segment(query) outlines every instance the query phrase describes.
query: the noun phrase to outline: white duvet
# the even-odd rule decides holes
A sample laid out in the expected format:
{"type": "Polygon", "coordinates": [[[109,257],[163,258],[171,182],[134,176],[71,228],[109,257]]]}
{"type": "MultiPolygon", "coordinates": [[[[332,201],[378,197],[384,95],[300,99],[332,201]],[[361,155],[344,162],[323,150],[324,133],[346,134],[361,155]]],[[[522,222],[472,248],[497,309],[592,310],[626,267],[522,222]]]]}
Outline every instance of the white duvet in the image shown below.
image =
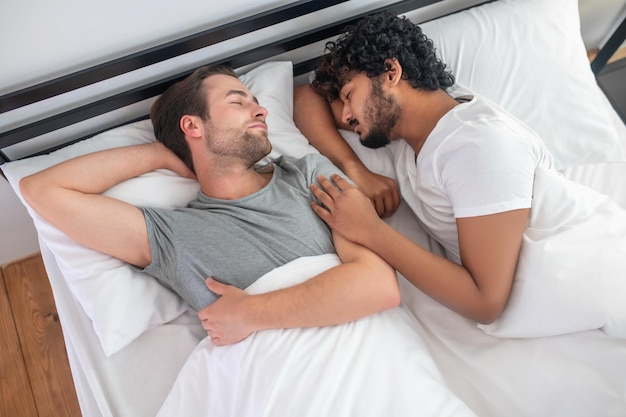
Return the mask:
{"type": "Polygon", "coordinates": [[[480,327],[489,334],[500,337],[532,337],[551,336],[594,329],[601,329],[611,336],[626,338],[626,210],[610,197],[569,179],[554,170],[540,169],[535,174],[532,204],[528,226],[523,237],[523,242],[511,295],[503,314],[492,324],[480,327]]]}
{"type": "MultiPolygon", "coordinates": [[[[473,416],[473,412],[449,390],[425,345],[415,330],[415,320],[402,306],[343,325],[320,328],[259,331],[238,344],[220,347],[213,345],[208,337],[200,342],[183,367],[157,416],[261,417],[350,416],[368,417],[473,416]]],[[[298,259],[263,276],[246,291],[252,293],[262,293],[301,282],[340,262],[335,254],[298,259]]]]}

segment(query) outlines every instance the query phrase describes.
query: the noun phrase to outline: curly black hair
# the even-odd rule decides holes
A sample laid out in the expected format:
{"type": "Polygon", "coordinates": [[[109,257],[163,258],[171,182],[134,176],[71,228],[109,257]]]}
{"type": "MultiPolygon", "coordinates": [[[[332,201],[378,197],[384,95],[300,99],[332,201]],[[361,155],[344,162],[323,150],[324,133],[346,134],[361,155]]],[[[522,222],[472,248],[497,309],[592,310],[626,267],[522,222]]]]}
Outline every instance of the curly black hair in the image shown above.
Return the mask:
{"type": "Polygon", "coordinates": [[[355,25],[346,26],[344,33],[338,37],[336,41],[327,43],[325,48],[328,54],[323,57],[315,72],[313,87],[330,101],[336,100],[349,72],[365,73],[371,79],[389,70],[389,65],[384,63],[386,59],[397,59],[402,66],[403,76],[414,88],[429,90],[446,89],[454,84],[455,80],[451,72],[446,71],[446,66],[436,55],[433,43],[422,31],[420,27],[404,17],[399,17],[388,11],[361,18],[355,25]]]}

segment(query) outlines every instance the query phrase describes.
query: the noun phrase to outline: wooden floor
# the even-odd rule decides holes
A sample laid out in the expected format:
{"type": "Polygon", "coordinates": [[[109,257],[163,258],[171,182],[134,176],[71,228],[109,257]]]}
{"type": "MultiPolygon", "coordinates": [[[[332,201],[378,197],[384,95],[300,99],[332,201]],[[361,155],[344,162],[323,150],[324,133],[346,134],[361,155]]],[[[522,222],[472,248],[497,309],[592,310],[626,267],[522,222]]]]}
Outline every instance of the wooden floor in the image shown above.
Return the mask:
{"type": "Polygon", "coordinates": [[[44,266],[40,254],[2,266],[0,272],[0,416],[13,417],[77,417],[81,415],[70,371],[61,328],[44,266]]]}

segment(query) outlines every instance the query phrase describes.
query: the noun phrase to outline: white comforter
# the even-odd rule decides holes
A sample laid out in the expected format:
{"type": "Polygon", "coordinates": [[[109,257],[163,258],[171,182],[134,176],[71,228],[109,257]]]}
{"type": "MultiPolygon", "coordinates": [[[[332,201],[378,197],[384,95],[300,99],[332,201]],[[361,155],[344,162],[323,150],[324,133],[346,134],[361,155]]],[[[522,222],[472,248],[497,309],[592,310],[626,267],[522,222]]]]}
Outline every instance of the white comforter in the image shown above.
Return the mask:
{"type": "MultiPolygon", "coordinates": [[[[238,344],[219,347],[212,344],[209,338],[202,340],[186,362],[158,415],[165,416],[257,417],[354,416],[364,417],[473,416],[473,412],[449,390],[425,345],[415,330],[414,318],[403,308],[399,307],[359,320],[334,327],[262,331],[252,335],[238,344]]],[[[298,259],[265,275],[246,291],[260,293],[295,284],[339,263],[335,254],[298,259]]]]}
{"type": "Polygon", "coordinates": [[[611,336],[626,338],[626,210],[610,197],[569,179],[554,170],[540,169],[535,173],[532,205],[528,227],[524,233],[522,247],[510,299],[501,317],[490,325],[480,327],[488,333],[500,337],[544,337],[595,329],[601,329],[611,336]]]}

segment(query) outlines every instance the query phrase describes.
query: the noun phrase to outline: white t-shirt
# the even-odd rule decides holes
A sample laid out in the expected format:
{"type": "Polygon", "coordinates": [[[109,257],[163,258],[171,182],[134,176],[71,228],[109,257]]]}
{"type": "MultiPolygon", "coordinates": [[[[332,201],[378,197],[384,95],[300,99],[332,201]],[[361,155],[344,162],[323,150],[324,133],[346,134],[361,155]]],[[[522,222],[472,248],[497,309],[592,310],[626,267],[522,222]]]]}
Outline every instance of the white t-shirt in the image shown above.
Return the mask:
{"type": "Polygon", "coordinates": [[[419,218],[427,232],[443,246],[449,259],[460,264],[456,218],[479,216],[531,207],[534,173],[538,167],[553,167],[553,159],[540,138],[529,128],[491,102],[470,92],[457,89],[454,93],[469,94],[475,96],[469,101],[458,105],[442,117],[425,142],[417,157],[412,149],[405,141],[399,140],[391,146],[398,177],[398,182],[403,198],[419,218]]]}

